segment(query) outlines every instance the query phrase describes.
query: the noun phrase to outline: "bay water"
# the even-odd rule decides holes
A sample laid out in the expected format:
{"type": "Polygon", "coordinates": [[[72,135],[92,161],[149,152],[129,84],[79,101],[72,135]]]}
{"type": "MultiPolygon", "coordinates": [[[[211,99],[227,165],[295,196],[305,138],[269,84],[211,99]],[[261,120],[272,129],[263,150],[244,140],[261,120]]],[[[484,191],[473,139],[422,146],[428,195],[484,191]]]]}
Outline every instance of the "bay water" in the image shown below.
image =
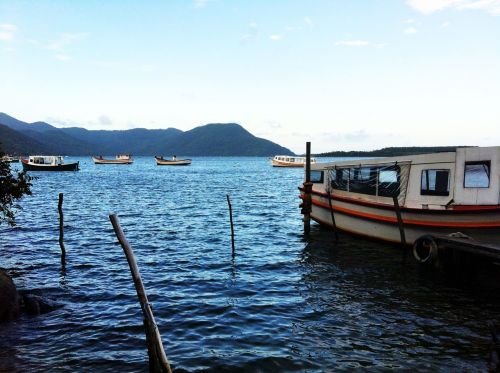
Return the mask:
{"type": "Polygon", "coordinates": [[[0,325],[0,371],[65,372],[85,371],[136,372],[148,370],[142,315],[125,257],[112,229],[108,214],[116,213],[127,238],[133,248],[171,366],[177,371],[246,371],[250,372],[375,370],[464,371],[487,371],[491,346],[488,322],[500,320],[498,281],[494,276],[462,282],[434,272],[423,272],[397,247],[342,235],[336,246],[331,232],[313,224],[311,235],[304,238],[297,189],[303,181],[303,169],[272,168],[267,157],[198,157],[187,167],[156,167],[153,157],[136,157],[133,165],[94,165],[89,157],[72,157],[65,162],[80,161],[80,172],[34,173],[33,195],[22,200],[16,228],[0,225],[0,266],[9,270],[18,288],[43,296],[61,306],[54,311],[38,316],[23,316],[17,321],[0,325]],[[66,267],[61,267],[58,240],[58,193],[64,192],[66,267]],[[232,259],[229,217],[226,195],[230,195],[234,216],[236,256],[232,259]]]}

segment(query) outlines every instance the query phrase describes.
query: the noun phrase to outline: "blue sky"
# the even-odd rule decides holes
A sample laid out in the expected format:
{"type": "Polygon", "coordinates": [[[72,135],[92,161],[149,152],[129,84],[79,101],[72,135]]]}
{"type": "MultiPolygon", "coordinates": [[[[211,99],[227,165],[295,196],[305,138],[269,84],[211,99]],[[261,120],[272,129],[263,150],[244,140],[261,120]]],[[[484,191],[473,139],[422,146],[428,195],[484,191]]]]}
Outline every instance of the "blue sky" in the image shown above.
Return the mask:
{"type": "Polygon", "coordinates": [[[259,0],[247,1],[201,0],[141,1],[0,1],[0,111],[29,122],[43,120],[59,127],[78,126],[94,129],[162,128],[173,127],[186,130],[208,123],[237,122],[255,135],[269,139],[298,152],[304,151],[306,141],[312,141],[313,152],[358,149],[373,149],[388,146],[473,145],[500,145],[500,0],[332,0],[284,1],[259,0]]]}

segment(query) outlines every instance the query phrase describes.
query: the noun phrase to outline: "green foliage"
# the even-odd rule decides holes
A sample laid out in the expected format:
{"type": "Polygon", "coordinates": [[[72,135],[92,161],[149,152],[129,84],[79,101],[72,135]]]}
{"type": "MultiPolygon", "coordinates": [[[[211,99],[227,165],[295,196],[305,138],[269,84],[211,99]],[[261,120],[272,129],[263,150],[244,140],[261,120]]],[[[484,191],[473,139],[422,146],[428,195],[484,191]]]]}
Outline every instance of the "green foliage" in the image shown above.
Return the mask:
{"type": "Polygon", "coordinates": [[[1,158],[4,154],[0,149],[0,224],[5,221],[13,227],[15,224],[15,211],[21,208],[15,203],[18,201],[25,195],[30,195],[32,194],[30,189],[32,177],[28,176],[25,172],[19,172],[15,176],[10,169],[10,164],[1,160],[1,158]]]}
{"type": "Polygon", "coordinates": [[[434,147],[393,147],[383,148],[378,150],[368,151],[334,151],[320,154],[316,154],[316,156],[323,157],[386,157],[399,156],[412,155],[432,153],[439,152],[454,152],[457,147],[455,146],[438,146],[434,147]]]}

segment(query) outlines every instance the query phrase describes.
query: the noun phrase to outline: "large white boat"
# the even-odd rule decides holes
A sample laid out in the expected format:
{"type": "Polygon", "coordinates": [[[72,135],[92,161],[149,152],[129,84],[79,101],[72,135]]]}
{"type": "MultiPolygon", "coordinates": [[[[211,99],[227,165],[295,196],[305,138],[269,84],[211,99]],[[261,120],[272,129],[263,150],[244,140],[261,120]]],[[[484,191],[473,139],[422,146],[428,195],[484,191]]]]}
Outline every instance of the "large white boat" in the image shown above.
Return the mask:
{"type": "MultiPolygon", "coordinates": [[[[294,156],[280,155],[276,155],[275,157],[271,159],[271,163],[273,167],[304,167],[306,161],[306,157],[294,156]]],[[[315,158],[311,158],[311,164],[316,163],[316,162],[315,158]]]]}
{"type": "Polygon", "coordinates": [[[332,227],[335,223],[337,229],[359,235],[391,242],[401,242],[396,211],[399,204],[407,244],[412,244],[420,237],[427,234],[441,235],[459,232],[485,242],[500,243],[500,147],[463,147],[451,152],[409,156],[334,162],[311,165],[312,199],[311,218],[321,224],[332,227]]]}
{"type": "Polygon", "coordinates": [[[63,156],[54,156],[34,155],[36,156],[31,156],[27,159],[22,159],[22,165],[24,171],[79,171],[79,162],[65,163],[63,156]]]}

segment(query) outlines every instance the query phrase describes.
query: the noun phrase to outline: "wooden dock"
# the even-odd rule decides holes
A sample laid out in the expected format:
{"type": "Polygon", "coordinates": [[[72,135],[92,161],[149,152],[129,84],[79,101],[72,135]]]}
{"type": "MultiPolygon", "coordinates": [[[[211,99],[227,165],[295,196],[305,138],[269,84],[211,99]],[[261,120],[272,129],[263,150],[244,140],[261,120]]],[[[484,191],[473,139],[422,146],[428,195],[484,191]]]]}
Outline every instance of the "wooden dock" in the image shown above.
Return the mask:
{"type": "Polygon", "coordinates": [[[473,255],[500,261],[500,243],[496,244],[490,243],[486,243],[469,238],[464,237],[442,236],[432,236],[437,244],[439,248],[443,248],[447,249],[456,250],[462,252],[468,253],[473,255]]]}

